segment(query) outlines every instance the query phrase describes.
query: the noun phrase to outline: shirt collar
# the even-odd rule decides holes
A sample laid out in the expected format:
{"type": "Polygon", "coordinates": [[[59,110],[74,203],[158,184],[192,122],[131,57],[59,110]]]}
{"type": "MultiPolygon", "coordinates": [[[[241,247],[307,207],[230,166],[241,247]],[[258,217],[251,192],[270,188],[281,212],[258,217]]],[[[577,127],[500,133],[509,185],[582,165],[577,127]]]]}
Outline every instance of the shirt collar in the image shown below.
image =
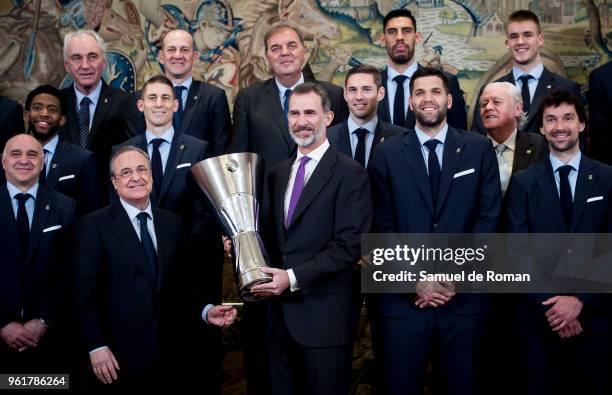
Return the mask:
{"type": "Polygon", "coordinates": [[[421,145],[424,145],[424,143],[432,139],[435,139],[441,142],[442,146],[444,144],[448,129],[448,124],[444,124],[446,125],[439,131],[437,135],[432,138],[433,137],[431,137],[421,130],[415,125],[415,130],[418,138],[421,145]]]}
{"type": "Polygon", "coordinates": [[[291,89],[293,91],[297,85],[304,83],[304,76],[302,72],[299,79],[294,85],[290,87],[286,87],[282,85],[276,77],[275,78],[275,82],[279,90],[281,98],[282,97],[284,97],[285,92],[287,89],[291,89]]]}
{"type": "Polygon", "coordinates": [[[159,138],[163,139],[167,143],[171,144],[174,134],[174,129],[172,126],[164,132],[161,136],[157,136],[147,130],[145,133],[147,143],[147,147],[151,142],[153,140],[159,138]]]}
{"type": "MultiPolygon", "coordinates": [[[[417,70],[418,66],[418,62],[414,61],[401,75],[403,75],[409,78],[411,78],[415,71],[417,70]]],[[[395,77],[401,74],[400,73],[394,69],[389,65],[388,64],[387,71],[388,81],[392,81],[394,77],[395,77]]]]}
{"type": "MultiPolygon", "coordinates": [[[[92,90],[90,94],[86,96],[93,102],[94,107],[98,105],[97,104],[99,97],[101,93],[102,85],[102,79],[100,79],[96,88],[92,90]]],[[[76,85],[73,84],[77,99],[77,105],[79,105],[81,101],[85,96],[85,95],[76,88],[76,85]]]]}
{"type": "Polygon", "coordinates": [[[352,115],[350,115],[347,121],[347,126],[350,134],[352,134],[356,129],[361,128],[366,129],[369,133],[374,134],[378,123],[378,119],[376,115],[370,120],[364,124],[363,125],[359,125],[358,123],[353,120],[352,115]]]}
{"type": "Polygon", "coordinates": [[[56,134],[54,137],[43,146],[43,150],[45,150],[52,156],[53,156],[57,148],[57,147],[59,140],[59,136],[56,134]]]}
{"type": "Polygon", "coordinates": [[[493,142],[494,148],[498,146],[496,145],[503,144],[510,150],[515,152],[516,143],[517,129],[515,128],[514,130],[508,138],[503,142],[499,143],[495,140],[488,134],[487,133],[487,137],[493,142]]]}
{"type": "Polygon", "coordinates": [[[581,151],[578,151],[578,152],[571,160],[566,163],[563,162],[556,157],[551,153],[550,152],[549,156],[553,171],[553,173],[557,171],[561,166],[568,165],[572,166],[574,170],[578,171],[581,159],[581,151]]]}
{"type": "Polygon", "coordinates": [[[325,141],[321,145],[311,152],[306,155],[301,153],[298,148],[296,162],[300,160],[303,156],[307,156],[316,162],[319,162],[327,150],[330,146],[330,145],[327,139],[325,139],[325,141]]]}
{"type": "Polygon", "coordinates": [[[174,88],[175,87],[179,85],[185,87],[188,93],[193,81],[193,77],[191,76],[179,84],[177,84],[173,83],[174,88]]]}
{"type": "Polygon", "coordinates": [[[519,77],[523,75],[528,74],[532,76],[536,81],[539,80],[543,72],[544,67],[542,63],[539,64],[539,65],[525,72],[521,70],[517,67],[513,66],[512,70],[513,76],[515,81],[519,81],[519,77]]]}
{"type": "MultiPolygon", "coordinates": [[[[7,187],[9,194],[13,200],[15,197],[15,195],[23,193],[22,191],[13,184],[11,182],[7,181],[7,187]]],[[[32,196],[33,200],[37,200],[36,199],[39,183],[38,185],[38,182],[32,186],[26,193],[30,194],[32,196]]]]}
{"type": "Polygon", "coordinates": [[[152,220],[153,216],[150,201],[145,210],[141,210],[133,206],[121,198],[120,199],[121,205],[122,205],[128,215],[130,221],[134,221],[141,212],[145,212],[149,215],[152,220]]]}

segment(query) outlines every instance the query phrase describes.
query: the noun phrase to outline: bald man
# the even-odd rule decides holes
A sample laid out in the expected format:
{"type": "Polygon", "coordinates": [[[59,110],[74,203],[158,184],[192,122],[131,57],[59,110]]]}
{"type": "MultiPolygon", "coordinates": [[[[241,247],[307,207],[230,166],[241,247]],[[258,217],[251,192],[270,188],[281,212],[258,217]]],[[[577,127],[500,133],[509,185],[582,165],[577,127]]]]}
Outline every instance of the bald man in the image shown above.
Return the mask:
{"type": "Polygon", "coordinates": [[[66,254],[70,251],[70,230],[74,224],[75,204],[73,200],[38,183],[39,175],[43,167],[43,150],[41,144],[32,136],[20,134],[8,140],[2,155],[2,164],[7,181],[0,186],[0,243],[2,250],[0,257],[0,369],[4,373],[42,372],[46,373],[64,371],[59,359],[61,345],[54,341],[58,334],[57,317],[62,315],[58,302],[65,286],[68,272],[67,264],[72,258],[66,254]]]}

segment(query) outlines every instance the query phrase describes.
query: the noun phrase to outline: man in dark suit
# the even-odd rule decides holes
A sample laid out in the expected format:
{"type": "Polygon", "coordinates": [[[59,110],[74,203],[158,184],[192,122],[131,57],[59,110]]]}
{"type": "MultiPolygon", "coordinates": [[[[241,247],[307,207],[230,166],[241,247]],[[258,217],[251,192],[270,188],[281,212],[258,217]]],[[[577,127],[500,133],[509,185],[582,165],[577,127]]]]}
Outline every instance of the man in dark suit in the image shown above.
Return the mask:
{"type": "MultiPolygon", "coordinates": [[[[411,99],[410,104],[416,118],[416,129],[388,139],[377,148],[371,170],[374,210],[374,231],[381,233],[489,233],[496,230],[501,203],[500,185],[496,159],[490,140],[476,134],[456,130],[446,124],[446,112],[451,106],[452,99],[445,76],[438,69],[424,68],[416,71],[410,82],[411,99]]],[[[418,283],[416,296],[401,294],[377,295],[373,301],[373,341],[379,348],[377,358],[382,358],[382,394],[422,394],[425,373],[430,356],[434,362],[435,385],[444,393],[473,394],[476,386],[475,369],[484,304],[482,296],[471,294],[456,294],[444,286],[439,288],[427,288],[428,283],[418,283]]]]}
{"type": "MultiPolygon", "coordinates": [[[[540,54],[540,48],[545,41],[537,15],[531,11],[525,10],[518,10],[509,15],[506,27],[506,46],[509,50],[512,57],[513,67],[511,72],[500,78],[495,82],[508,82],[519,87],[523,103],[523,111],[527,114],[527,118],[519,131],[539,133],[536,117],[539,101],[552,90],[559,88],[565,88],[571,90],[580,97],[580,86],[576,83],[550,71],[543,66],[540,54]]],[[[482,122],[481,115],[478,111],[474,111],[474,117],[471,129],[482,134],[486,133],[482,122]]]]}
{"type": "Polygon", "coordinates": [[[53,342],[57,337],[57,319],[63,306],[58,305],[69,269],[72,227],[74,223],[75,201],[38,184],[38,178],[43,166],[43,153],[41,145],[31,136],[20,134],[8,140],[2,156],[2,164],[7,179],[0,187],[0,245],[4,246],[0,259],[0,370],[4,373],[38,372],[42,373],[59,372],[65,373],[62,356],[63,345],[53,342]]]}
{"type": "Polygon", "coordinates": [[[364,167],[368,166],[377,145],[386,139],[396,134],[403,133],[405,129],[380,121],[377,116],[377,108],[385,93],[379,72],[375,67],[361,64],[348,71],[345,81],[344,97],[349,107],[350,115],[346,121],[332,127],[326,132],[330,145],[334,147],[340,152],[354,159],[364,167]]]}
{"type": "Polygon", "coordinates": [[[589,77],[589,117],[590,123],[589,127],[590,147],[592,157],[607,164],[612,165],[612,137],[609,129],[612,124],[612,117],[610,109],[612,108],[612,60],[606,64],[592,71],[589,77]]]}
{"type": "MultiPolygon", "coordinates": [[[[230,152],[254,152],[265,160],[266,170],[289,157],[294,153],[296,146],[289,133],[287,122],[288,100],[291,91],[298,85],[308,80],[302,72],[307,52],[301,30],[292,24],[282,22],[270,27],[264,38],[266,59],[267,59],[274,77],[260,83],[239,91],[235,102],[233,116],[233,133],[230,152]]],[[[334,114],[333,124],[345,121],[348,117],[348,108],[342,96],[341,88],[326,82],[317,82],[325,88],[330,97],[334,114]]]]}
{"type": "Polygon", "coordinates": [[[129,112],[129,94],[108,85],[100,78],[106,64],[106,47],[103,40],[96,32],[89,30],[80,30],[66,34],[64,42],[64,67],[73,79],[73,85],[62,90],[67,102],[67,122],[60,132],[60,139],[80,146],[93,152],[97,163],[98,177],[102,201],[105,202],[108,182],[108,165],[112,146],[118,144],[127,139],[127,123],[126,119],[129,112]]]}
{"type": "MultiPolygon", "coordinates": [[[[166,384],[176,386],[176,375],[182,366],[189,363],[182,356],[185,339],[180,337],[185,315],[197,315],[210,324],[224,326],[232,323],[236,313],[234,308],[201,303],[198,298],[189,297],[193,279],[190,270],[179,257],[181,233],[180,217],[152,205],[149,198],[153,185],[150,162],[147,153],[137,148],[128,146],[114,152],[111,162],[111,179],[120,199],[107,207],[85,216],[81,221],[77,230],[76,271],[78,308],[83,337],[90,356],[92,368],[98,380],[106,384],[116,382],[131,388],[148,389],[166,384]]],[[[173,98],[169,101],[177,104],[173,98]]]]}
{"type": "MultiPolygon", "coordinates": [[[[135,146],[148,153],[152,159],[153,179],[154,187],[151,194],[151,200],[154,206],[170,211],[181,216],[183,228],[183,233],[186,237],[185,247],[188,251],[185,255],[193,269],[199,271],[196,275],[201,283],[202,299],[210,302],[221,303],[222,271],[224,255],[220,230],[213,214],[196,199],[197,189],[194,185],[190,170],[191,166],[211,156],[210,144],[191,136],[176,132],[172,125],[173,115],[179,104],[175,97],[172,82],[164,76],[158,75],[150,78],[142,87],[142,97],[137,104],[139,110],[143,113],[146,124],[145,132],[125,142],[120,146],[135,146]]],[[[213,387],[220,391],[221,380],[217,373],[221,372],[221,332],[204,324],[196,317],[192,317],[190,329],[193,333],[192,354],[192,364],[195,368],[205,361],[209,364],[199,370],[207,373],[208,390],[212,392],[213,387]]]]}
{"type": "Polygon", "coordinates": [[[315,83],[305,83],[295,87],[289,102],[289,126],[292,136],[298,147],[297,157],[282,162],[270,171],[268,195],[271,209],[266,216],[269,241],[267,247],[271,252],[273,268],[261,269],[273,276],[272,282],[254,286],[251,292],[261,296],[272,296],[269,302],[267,347],[270,364],[272,394],[304,393],[309,394],[348,394],[351,369],[352,347],[356,332],[359,304],[356,263],[360,258],[360,235],[369,229],[371,217],[371,200],[367,173],[363,167],[331,148],[326,138],[326,129],[333,119],[329,98],[324,88],[315,83]]]}
{"type": "Polygon", "coordinates": [[[23,115],[23,109],[20,104],[4,96],[0,96],[0,150],[3,149],[8,139],[17,134],[24,132],[23,115]]]}
{"type": "MultiPolygon", "coordinates": [[[[211,148],[211,153],[218,155],[224,154],[228,146],[231,127],[229,106],[225,92],[221,89],[210,84],[193,79],[192,70],[194,63],[199,57],[199,53],[194,47],[193,37],[186,31],[178,29],[169,32],[164,36],[161,49],[158,53],[158,60],[163,65],[165,74],[172,82],[176,96],[179,101],[179,109],[174,113],[173,126],[176,132],[192,136],[207,142],[211,148]]],[[[145,121],[141,113],[130,117],[129,133],[131,137],[141,134],[145,128],[145,121]]],[[[136,101],[140,98],[141,92],[135,92],[131,100],[136,101]]],[[[131,111],[138,111],[135,107],[131,111]]]]}
{"type": "Polygon", "coordinates": [[[29,133],[33,136],[43,145],[44,157],[44,165],[40,177],[40,183],[65,195],[74,199],[77,203],[77,213],[79,217],[100,207],[101,205],[97,182],[97,175],[95,158],[91,152],[73,144],[63,141],[59,141],[58,131],[65,124],[67,108],[65,98],[58,89],[49,85],[42,85],[30,92],[26,99],[26,104],[25,120],[28,126],[29,133]]]}
{"type": "MultiPolygon", "coordinates": [[[[518,233],[612,233],[612,167],[582,155],[579,145],[579,135],[585,128],[586,114],[580,99],[569,90],[557,90],[542,98],[538,113],[538,123],[550,149],[549,158],[513,176],[509,193],[508,231],[518,233]]],[[[612,349],[612,342],[609,335],[612,330],[611,300],[607,294],[552,294],[525,295],[520,305],[521,335],[525,352],[524,360],[527,383],[522,392],[543,394],[570,393],[608,394],[612,388],[606,378],[609,373],[609,356],[612,349]]]]}
{"type": "MultiPolygon", "coordinates": [[[[414,72],[423,67],[418,64],[414,55],[416,45],[421,39],[421,34],[417,30],[415,18],[408,9],[399,9],[388,12],[383,21],[383,31],[382,35],[387,51],[387,67],[381,71],[382,82],[385,90],[385,94],[378,108],[378,116],[381,121],[391,123],[400,127],[413,128],[415,124],[415,118],[413,112],[409,107],[409,83],[414,72]]],[[[467,128],[467,119],[465,101],[457,79],[454,75],[444,72],[449,84],[453,103],[447,114],[447,120],[449,125],[455,128],[463,130],[467,128]]]]}

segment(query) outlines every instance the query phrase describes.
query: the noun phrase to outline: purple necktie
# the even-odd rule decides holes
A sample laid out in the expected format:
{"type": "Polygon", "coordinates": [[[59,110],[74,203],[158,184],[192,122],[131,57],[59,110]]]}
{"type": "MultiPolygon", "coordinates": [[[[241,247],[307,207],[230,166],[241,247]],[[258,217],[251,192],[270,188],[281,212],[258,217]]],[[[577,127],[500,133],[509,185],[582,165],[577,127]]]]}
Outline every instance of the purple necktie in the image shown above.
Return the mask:
{"type": "Polygon", "coordinates": [[[286,229],[291,223],[293,215],[304,186],[305,167],[306,163],[312,158],[304,156],[300,160],[300,164],[297,171],[293,187],[286,219],[285,225],[286,229]]]}

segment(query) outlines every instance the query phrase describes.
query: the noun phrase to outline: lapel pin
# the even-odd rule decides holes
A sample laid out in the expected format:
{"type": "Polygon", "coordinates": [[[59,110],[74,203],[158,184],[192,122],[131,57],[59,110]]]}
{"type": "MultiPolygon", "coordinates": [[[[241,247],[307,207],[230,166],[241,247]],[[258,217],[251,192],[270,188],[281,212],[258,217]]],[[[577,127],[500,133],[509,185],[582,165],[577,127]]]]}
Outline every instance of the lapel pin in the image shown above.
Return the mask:
{"type": "Polygon", "coordinates": [[[380,140],[380,142],[384,142],[385,138],[383,137],[381,137],[380,140]]]}
{"type": "Polygon", "coordinates": [[[526,152],[526,154],[531,155],[532,151],[531,149],[527,149],[526,152]]]}
{"type": "Polygon", "coordinates": [[[588,177],[589,180],[592,180],[593,178],[592,174],[589,174],[588,177]]]}
{"type": "Polygon", "coordinates": [[[551,85],[547,85],[547,89],[551,89],[553,87],[551,85]]]}
{"type": "Polygon", "coordinates": [[[183,150],[184,148],[184,144],[181,144],[180,149],[183,150]]]}
{"type": "Polygon", "coordinates": [[[197,100],[198,97],[196,96],[198,95],[194,96],[193,100],[197,100]]]}
{"type": "Polygon", "coordinates": [[[45,210],[48,210],[46,211],[50,210],[50,206],[48,205],[46,205],[45,208],[45,210]]]}
{"type": "Polygon", "coordinates": [[[108,103],[108,99],[106,97],[104,100],[104,103],[108,103]]]}
{"type": "Polygon", "coordinates": [[[57,166],[56,162],[55,164],[54,162],[52,165],[52,168],[56,168],[57,166]]]}
{"type": "Polygon", "coordinates": [[[461,148],[457,148],[456,151],[457,154],[460,154],[461,150],[461,148]]]}

